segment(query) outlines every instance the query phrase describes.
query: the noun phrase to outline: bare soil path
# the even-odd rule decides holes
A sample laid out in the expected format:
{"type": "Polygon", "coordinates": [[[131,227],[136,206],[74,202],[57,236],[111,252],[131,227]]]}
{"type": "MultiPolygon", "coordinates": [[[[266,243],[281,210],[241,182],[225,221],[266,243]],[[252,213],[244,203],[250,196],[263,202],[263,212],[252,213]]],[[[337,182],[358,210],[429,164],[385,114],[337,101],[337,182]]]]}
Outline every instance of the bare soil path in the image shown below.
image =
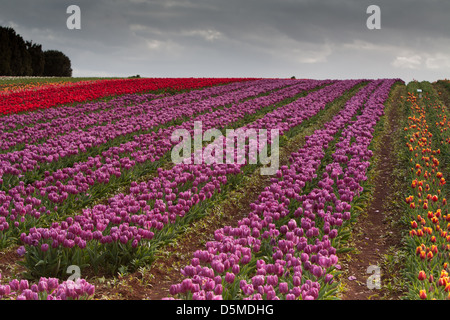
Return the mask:
{"type": "Polygon", "coordinates": [[[386,289],[392,272],[385,264],[385,256],[392,253],[392,249],[401,247],[401,237],[400,232],[397,228],[393,228],[392,220],[397,219],[393,216],[396,214],[390,205],[394,191],[394,185],[392,181],[396,178],[393,174],[396,164],[396,157],[394,153],[394,134],[401,129],[399,125],[402,90],[397,89],[393,97],[391,107],[386,110],[386,124],[388,130],[383,132],[378,149],[378,161],[376,167],[376,175],[373,183],[374,187],[373,196],[364,213],[359,216],[352,233],[352,245],[356,250],[352,253],[342,257],[343,261],[342,270],[344,274],[345,291],[341,299],[347,300],[394,299],[398,299],[398,293],[391,289],[386,289]],[[379,286],[373,280],[377,280],[379,274],[379,286]],[[372,265],[372,269],[367,269],[372,265]]]}

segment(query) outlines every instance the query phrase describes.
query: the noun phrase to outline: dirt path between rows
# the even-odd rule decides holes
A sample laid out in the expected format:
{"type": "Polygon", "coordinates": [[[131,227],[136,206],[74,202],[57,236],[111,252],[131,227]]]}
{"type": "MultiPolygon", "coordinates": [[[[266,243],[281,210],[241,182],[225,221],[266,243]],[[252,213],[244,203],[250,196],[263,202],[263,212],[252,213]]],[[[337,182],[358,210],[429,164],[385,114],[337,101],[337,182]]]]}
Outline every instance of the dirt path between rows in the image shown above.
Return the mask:
{"type": "Polygon", "coordinates": [[[385,255],[392,254],[392,249],[400,247],[401,236],[398,228],[392,228],[391,222],[394,214],[389,205],[392,200],[393,188],[393,174],[396,163],[396,157],[394,153],[394,134],[399,128],[399,122],[402,90],[397,89],[393,97],[392,107],[387,110],[387,118],[389,131],[384,133],[380,140],[379,160],[375,169],[377,173],[373,182],[374,188],[373,198],[366,208],[364,213],[359,216],[352,233],[352,244],[356,251],[343,257],[343,265],[342,270],[344,274],[345,291],[341,299],[346,300],[359,300],[398,299],[398,292],[387,288],[387,283],[391,275],[392,270],[388,270],[384,260],[385,255]]]}

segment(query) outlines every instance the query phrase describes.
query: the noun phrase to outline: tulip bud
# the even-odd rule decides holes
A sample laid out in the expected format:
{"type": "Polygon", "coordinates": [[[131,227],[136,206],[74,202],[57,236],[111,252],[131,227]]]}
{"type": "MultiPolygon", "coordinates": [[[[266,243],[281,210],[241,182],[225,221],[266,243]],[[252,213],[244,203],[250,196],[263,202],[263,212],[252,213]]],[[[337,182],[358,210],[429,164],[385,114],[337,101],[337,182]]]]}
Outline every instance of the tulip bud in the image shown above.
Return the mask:
{"type": "Polygon", "coordinates": [[[296,298],[294,294],[287,294],[286,296],[286,300],[295,300],[296,298]]]}
{"type": "Polygon", "coordinates": [[[22,291],[23,291],[29,288],[29,284],[27,280],[20,280],[19,285],[19,290],[22,291]]]}
{"type": "Polygon", "coordinates": [[[334,278],[332,274],[327,274],[325,277],[325,283],[330,284],[334,283],[333,282],[333,278],[334,278]]]}
{"type": "Polygon", "coordinates": [[[214,294],[218,296],[220,296],[222,294],[223,290],[223,286],[220,284],[218,284],[215,288],[214,290],[214,294]]]}
{"type": "Polygon", "coordinates": [[[283,282],[279,284],[279,289],[280,293],[285,294],[288,292],[288,284],[285,282],[283,282]]]}
{"type": "Polygon", "coordinates": [[[420,290],[419,296],[421,300],[427,299],[427,295],[425,290],[420,290]]]}
{"type": "Polygon", "coordinates": [[[23,246],[22,246],[18,248],[16,252],[17,252],[17,254],[21,257],[25,255],[26,251],[25,247],[23,246]]]}
{"type": "Polygon", "coordinates": [[[322,276],[323,272],[322,268],[316,265],[314,265],[312,269],[312,271],[313,275],[317,277],[318,278],[322,276]]]}
{"type": "Polygon", "coordinates": [[[232,284],[234,282],[235,278],[235,274],[227,272],[225,277],[225,281],[230,284],[232,284]]]}
{"type": "Polygon", "coordinates": [[[422,281],[426,279],[427,277],[425,272],[424,271],[420,271],[418,277],[418,279],[422,281]]]}

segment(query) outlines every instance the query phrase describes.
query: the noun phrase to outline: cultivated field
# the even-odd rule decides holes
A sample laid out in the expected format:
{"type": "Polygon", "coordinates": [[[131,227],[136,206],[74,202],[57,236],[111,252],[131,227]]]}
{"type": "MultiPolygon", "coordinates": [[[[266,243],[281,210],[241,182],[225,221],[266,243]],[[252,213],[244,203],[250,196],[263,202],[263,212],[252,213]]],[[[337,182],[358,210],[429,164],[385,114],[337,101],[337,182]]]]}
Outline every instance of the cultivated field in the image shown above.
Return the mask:
{"type": "Polygon", "coordinates": [[[189,78],[78,79],[74,78],[0,78],[0,299],[92,299],[283,300],[450,299],[450,216],[448,212],[450,159],[450,81],[404,83],[401,79],[311,80],[307,79],[189,78]],[[244,136],[243,157],[237,148],[228,153],[226,134],[233,130],[244,136]],[[174,161],[182,147],[182,161],[174,161]]]}

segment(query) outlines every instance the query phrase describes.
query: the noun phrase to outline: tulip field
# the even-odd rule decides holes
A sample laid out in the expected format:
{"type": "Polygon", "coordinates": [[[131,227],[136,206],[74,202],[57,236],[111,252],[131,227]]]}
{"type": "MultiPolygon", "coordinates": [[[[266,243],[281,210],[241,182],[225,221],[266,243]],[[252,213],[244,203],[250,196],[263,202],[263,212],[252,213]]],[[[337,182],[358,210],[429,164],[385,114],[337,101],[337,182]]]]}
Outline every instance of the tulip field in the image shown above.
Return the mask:
{"type": "MultiPolygon", "coordinates": [[[[356,228],[367,228],[360,218],[378,186],[373,184],[379,154],[383,148],[392,148],[390,155],[396,159],[398,175],[391,177],[399,189],[396,201],[401,216],[396,218],[401,245],[397,248],[403,260],[396,276],[403,289],[398,299],[450,299],[450,216],[448,212],[449,189],[446,180],[450,171],[450,117],[446,97],[450,95],[450,82],[442,80],[438,83],[418,82],[405,83],[400,79],[337,79],[181,78],[87,79],[45,78],[33,80],[0,78],[0,300],[133,299],[193,300],[310,300],[343,299],[349,278],[344,261],[352,255],[351,240],[356,228]],[[171,152],[179,142],[172,138],[176,129],[194,135],[200,121],[202,135],[215,129],[225,134],[227,130],[273,130],[267,141],[249,139],[245,149],[270,150],[270,156],[279,156],[279,165],[272,175],[261,175],[268,163],[253,163],[249,159],[217,162],[206,160],[211,147],[215,146],[214,159],[221,159],[217,147],[226,145],[225,139],[203,140],[198,151],[203,151],[203,161],[174,163],[171,152]],[[386,132],[388,120],[402,128],[391,137],[396,143],[388,146],[377,143],[386,132]],[[241,193],[244,203],[231,211],[223,209],[241,193]],[[389,118],[386,109],[398,108],[398,118],[389,118]],[[161,269],[171,273],[162,279],[161,269]],[[270,149],[278,140],[279,150],[270,149]],[[248,187],[255,180],[255,188],[248,187]]],[[[388,287],[381,278],[382,290],[388,287]]]]}

